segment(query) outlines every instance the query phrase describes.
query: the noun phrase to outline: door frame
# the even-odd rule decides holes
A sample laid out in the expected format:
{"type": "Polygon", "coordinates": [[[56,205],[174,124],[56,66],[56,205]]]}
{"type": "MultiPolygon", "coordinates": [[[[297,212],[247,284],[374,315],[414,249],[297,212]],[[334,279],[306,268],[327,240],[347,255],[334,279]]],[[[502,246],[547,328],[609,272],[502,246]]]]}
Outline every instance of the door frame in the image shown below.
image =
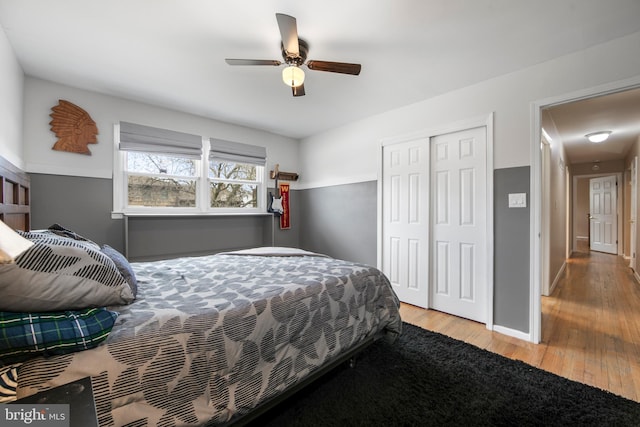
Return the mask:
{"type": "MultiPolygon", "coordinates": [[[[487,254],[486,267],[486,329],[494,330],[493,316],[494,282],[494,187],[493,181],[494,171],[493,151],[494,147],[494,113],[492,112],[487,115],[479,116],[421,130],[402,135],[381,139],[377,152],[377,162],[378,166],[377,177],[377,267],[382,270],[383,220],[383,185],[382,181],[383,175],[383,147],[417,139],[426,138],[431,145],[431,137],[481,127],[486,128],[486,184],[487,188],[486,203],[486,234],[487,238],[485,249],[487,254]]],[[[428,294],[427,299],[427,307],[431,306],[428,294]]]]}
{"type": "Polygon", "coordinates": [[[551,153],[551,142],[546,132],[542,132],[542,136],[540,144],[541,154],[541,175],[542,179],[541,186],[541,243],[542,257],[541,255],[542,269],[541,279],[542,295],[550,295],[551,286],[549,261],[550,256],[550,247],[548,235],[550,232],[550,211],[548,203],[550,196],[550,175],[551,153]]]}
{"type": "Polygon", "coordinates": [[[541,202],[541,188],[542,182],[541,165],[542,161],[540,147],[542,123],[541,113],[543,108],[566,103],[633,89],[640,87],[640,77],[634,77],[561,95],[530,102],[530,148],[531,152],[530,187],[532,206],[530,213],[530,239],[531,243],[530,262],[530,290],[529,295],[530,303],[529,307],[530,327],[528,336],[530,342],[539,343],[541,339],[542,325],[541,299],[542,255],[541,235],[542,231],[541,220],[542,215],[541,202]]]}
{"type": "Polygon", "coordinates": [[[636,275],[636,248],[637,244],[636,239],[637,215],[637,209],[638,203],[637,196],[638,174],[638,156],[634,156],[631,163],[631,169],[630,173],[631,177],[630,215],[628,219],[630,222],[630,227],[629,234],[630,232],[629,253],[629,264],[636,275]]]}

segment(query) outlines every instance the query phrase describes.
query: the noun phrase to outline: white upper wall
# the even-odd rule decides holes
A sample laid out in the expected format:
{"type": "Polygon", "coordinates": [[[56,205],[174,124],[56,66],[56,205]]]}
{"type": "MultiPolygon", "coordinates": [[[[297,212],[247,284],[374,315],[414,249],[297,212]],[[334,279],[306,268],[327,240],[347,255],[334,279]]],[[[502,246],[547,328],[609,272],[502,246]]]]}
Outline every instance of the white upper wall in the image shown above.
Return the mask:
{"type": "Polygon", "coordinates": [[[531,165],[531,111],[532,103],[623,80],[640,77],[640,32],[631,35],[522,70],[375,116],[320,134],[307,138],[301,142],[300,163],[301,174],[299,188],[309,188],[373,180],[377,179],[381,141],[445,127],[457,122],[484,116],[494,113],[494,167],[498,169],[531,165]]]}
{"type": "Polygon", "coordinates": [[[112,162],[113,124],[121,120],[267,146],[269,168],[279,162],[281,169],[300,173],[300,181],[296,183],[297,189],[373,180],[377,179],[380,141],[448,125],[494,112],[494,168],[526,166],[531,164],[530,134],[532,102],[634,77],[640,77],[640,32],[513,73],[366,119],[305,139],[298,145],[295,140],[257,130],[73,88],[33,78],[25,78],[4,33],[0,27],[0,154],[16,165],[31,172],[111,178],[112,162]],[[93,154],[89,156],[50,150],[57,139],[49,127],[51,108],[63,98],[84,108],[98,124],[98,143],[89,146],[93,154]]]}
{"type": "Polygon", "coordinates": [[[0,123],[0,155],[19,168],[24,168],[22,145],[23,99],[24,74],[2,27],[0,27],[0,77],[0,123]]]}
{"type": "Polygon", "coordinates": [[[298,171],[298,140],[253,129],[114,97],[70,87],[31,77],[26,77],[24,87],[24,162],[26,172],[104,178],[112,178],[113,151],[114,143],[113,126],[120,121],[124,121],[199,135],[218,138],[237,142],[265,146],[267,150],[267,169],[272,168],[274,164],[279,163],[282,170],[298,171]],[[58,104],[60,98],[73,103],[86,111],[96,123],[99,131],[97,144],[88,144],[92,155],[87,155],[51,150],[57,139],[49,127],[51,108],[58,104]]]}

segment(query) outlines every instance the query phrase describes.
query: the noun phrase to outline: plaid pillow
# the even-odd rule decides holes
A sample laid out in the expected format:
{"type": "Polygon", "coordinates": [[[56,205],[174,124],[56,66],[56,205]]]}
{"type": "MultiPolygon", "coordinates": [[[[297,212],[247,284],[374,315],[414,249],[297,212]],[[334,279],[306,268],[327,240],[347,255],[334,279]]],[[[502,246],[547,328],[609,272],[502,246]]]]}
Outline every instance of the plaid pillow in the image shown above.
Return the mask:
{"type": "Polygon", "coordinates": [[[118,314],[102,308],[91,308],[86,310],[44,313],[30,313],[0,312],[0,362],[6,364],[24,361],[32,357],[43,355],[47,356],[59,354],[64,354],[96,347],[107,338],[114,324],[118,314]]]}

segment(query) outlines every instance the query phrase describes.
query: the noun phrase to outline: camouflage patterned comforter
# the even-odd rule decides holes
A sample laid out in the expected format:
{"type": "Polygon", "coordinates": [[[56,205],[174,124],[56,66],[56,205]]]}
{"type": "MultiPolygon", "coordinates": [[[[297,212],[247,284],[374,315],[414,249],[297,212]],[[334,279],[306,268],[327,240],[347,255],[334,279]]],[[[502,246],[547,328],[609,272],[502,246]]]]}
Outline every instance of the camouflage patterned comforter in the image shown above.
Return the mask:
{"type": "Polygon", "coordinates": [[[386,277],[375,268],[321,256],[267,256],[218,254],[213,256],[195,257],[133,264],[139,285],[138,299],[130,306],[110,307],[120,313],[117,323],[105,343],[94,349],[68,355],[35,359],[22,365],[19,376],[18,398],[91,375],[100,425],[170,426],[223,423],[246,412],[300,380],[325,362],[370,336],[381,332],[392,340],[400,331],[399,303],[386,277]]]}

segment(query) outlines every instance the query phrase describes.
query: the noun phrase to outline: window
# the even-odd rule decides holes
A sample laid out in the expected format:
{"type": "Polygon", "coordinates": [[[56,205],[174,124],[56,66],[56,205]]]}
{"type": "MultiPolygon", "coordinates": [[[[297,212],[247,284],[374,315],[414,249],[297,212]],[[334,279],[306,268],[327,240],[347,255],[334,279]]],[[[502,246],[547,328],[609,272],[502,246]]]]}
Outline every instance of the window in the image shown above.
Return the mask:
{"type": "Polygon", "coordinates": [[[199,136],[122,122],[115,127],[116,147],[114,162],[114,211],[131,214],[162,214],[259,213],[265,211],[266,193],[263,176],[266,159],[266,148],[216,139],[203,146],[203,138],[199,136]]]}
{"type": "Polygon", "coordinates": [[[151,153],[130,151],[126,153],[127,198],[126,207],[184,207],[193,208],[197,207],[197,166],[199,160],[174,156],[151,153]]]}
{"type": "Polygon", "coordinates": [[[210,208],[258,208],[259,184],[257,180],[257,172],[258,166],[240,163],[225,162],[214,160],[210,160],[209,165],[209,174],[210,208]]]}
{"type": "Polygon", "coordinates": [[[210,208],[253,209],[262,208],[260,201],[264,199],[262,180],[266,155],[266,150],[262,147],[236,143],[212,138],[210,143],[208,173],[209,185],[209,194],[210,208]]]}

